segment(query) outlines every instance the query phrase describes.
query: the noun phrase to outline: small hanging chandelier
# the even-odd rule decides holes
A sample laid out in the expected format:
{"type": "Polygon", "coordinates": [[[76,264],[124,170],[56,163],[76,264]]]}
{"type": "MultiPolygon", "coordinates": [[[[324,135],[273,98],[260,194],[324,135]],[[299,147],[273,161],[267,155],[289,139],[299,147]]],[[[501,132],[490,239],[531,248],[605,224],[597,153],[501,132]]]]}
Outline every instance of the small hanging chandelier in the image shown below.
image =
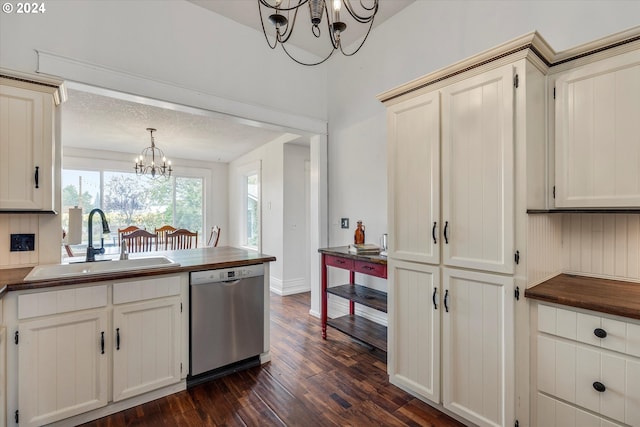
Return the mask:
{"type": "Polygon", "coordinates": [[[312,66],[324,63],[338,48],[345,56],[351,56],[358,52],[366,40],[372,27],[375,16],[378,11],[378,0],[369,0],[370,5],[366,4],[368,0],[358,0],[362,14],[357,13],[352,6],[350,0],[333,0],[333,15],[329,10],[325,0],[287,0],[287,5],[283,5],[283,0],[257,0],[263,32],[271,49],[275,49],[279,43],[287,55],[296,62],[302,65],[312,66]],[[316,62],[304,62],[293,57],[287,49],[285,44],[293,33],[298,13],[301,7],[308,2],[312,34],[317,38],[321,37],[320,23],[326,14],[327,31],[331,49],[326,57],[316,62]],[[344,52],[341,42],[341,34],[347,29],[347,24],[339,19],[343,1],[346,9],[355,21],[362,24],[370,24],[367,32],[359,46],[352,52],[344,52]],[[276,41],[272,44],[265,28],[262,7],[276,11],[267,18],[275,28],[275,33],[271,37],[276,41]]]}
{"type": "Polygon", "coordinates": [[[156,147],[153,134],[157,130],[153,128],[147,128],[146,130],[150,132],[151,146],[146,148],[142,151],[140,156],[135,159],[135,167],[136,175],[148,175],[152,178],[163,177],[169,178],[172,172],[171,161],[167,161],[162,150],[156,147]],[[161,164],[156,162],[157,158],[159,163],[161,160],[161,164]]]}

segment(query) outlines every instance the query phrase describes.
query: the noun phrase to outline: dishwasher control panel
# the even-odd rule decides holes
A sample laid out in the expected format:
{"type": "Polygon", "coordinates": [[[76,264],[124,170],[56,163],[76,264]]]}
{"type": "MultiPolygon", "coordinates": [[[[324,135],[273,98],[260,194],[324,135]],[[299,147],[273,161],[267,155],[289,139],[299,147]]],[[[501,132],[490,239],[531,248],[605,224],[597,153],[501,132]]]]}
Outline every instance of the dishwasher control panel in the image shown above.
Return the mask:
{"type": "Polygon", "coordinates": [[[190,274],[190,283],[194,285],[238,280],[242,279],[264,275],[264,264],[257,264],[255,265],[251,265],[239,267],[192,272],[190,274]]]}

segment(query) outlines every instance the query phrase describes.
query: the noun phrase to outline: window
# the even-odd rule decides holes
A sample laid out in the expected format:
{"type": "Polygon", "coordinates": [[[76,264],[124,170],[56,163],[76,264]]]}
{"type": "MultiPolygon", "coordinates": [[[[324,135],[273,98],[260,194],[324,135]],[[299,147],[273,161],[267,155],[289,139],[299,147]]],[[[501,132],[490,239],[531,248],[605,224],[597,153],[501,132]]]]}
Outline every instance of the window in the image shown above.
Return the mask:
{"type": "MultiPolygon", "coordinates": [[[[204,205],[203,201],[204,179],[200,177],[186,177],[180,176],[154,180],[131,173],[111,171],[85,171],[64,169],[62,176],[63,229],[68,229],[68,207],[78,206],[83,208],[83,244],[86,244],[88,234],[87,227],[88,213],[94,208],[101,208],[105,213],[110,226],[111,236],[105,239],[105,247],[117,247],[117,229],[130,225],[134,225],[152,231],[156,228],[168,224],[178,228],[185,228],[199,233],[199,243],[203,242],[204,221],[203,217],[204,205]]],[[[100,235],[97,230],[95,236],[100,235]]]]}
{"type": "Polygon", "coordinates": [[[255,249],[259,249],[260,222],[259,201],[259,177],[257,173],[253,173],[250,175],[246,176],[245,186],[246,202],[246,246],[255,249]]]}

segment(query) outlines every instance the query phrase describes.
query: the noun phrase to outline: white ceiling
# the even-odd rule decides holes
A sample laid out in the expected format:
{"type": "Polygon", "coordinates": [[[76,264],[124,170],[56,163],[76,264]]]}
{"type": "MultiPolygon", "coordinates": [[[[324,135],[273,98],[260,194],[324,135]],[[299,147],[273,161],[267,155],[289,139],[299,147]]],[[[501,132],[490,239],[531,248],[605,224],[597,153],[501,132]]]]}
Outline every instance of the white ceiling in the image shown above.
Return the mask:
{"type": "MultiPolygon", "coordinates": [[[[243,121],[219,114],[152,100],[147,100],[80,85],[71,84],[68,90],[68,100],[62,105],[63,128],[62,138],[64,147],[105,150],[131,154],[131,161],[146,147],[150,145],[148,127],[157,128],[154,134],[156,145],[164,151],[168,159],[177,159],[229,162],[252,150],[286,134],[272,126],[250,125],[243,121]]],[[[258,31],[262,31],[257,9],[257,0],[188,0],[207,9],[258,31]]],[[[374,27],[415,0],[379,0],[379,10],[374,27]]],[[[364,35],[366,25],[351,25],[342,37],[345,44],[364,35]]],[[[319,55],[327,48],[313,46],[313,37],[291,39],[291,42],[319,55]]],[[[352,0],[355,8],[361,0],[352,0]]],[[[371,0],[362,0],[366,4],[371,4],[371,0]]]]}
{"type": "MultiPolygon", "coordinates": [[[[262,32],[262,27],[258,13],[258,0],[187,0],[191,2],[241,24],[262,32]]],[[[324,58],[330,50],[328,39],[322,38],[318,39],[312,35],[308,5],[304,5],[300,11],[295,29],[295,33],[288,42],[316,55],[324,58]]],[[[340,17],[347,25],[346,31],[341,35],[342,45],[346,48],[366,34],[369,25],[358,24],[353,21],[344,7],[340,17]]],[[[374,28],[413,2],[415,0],[379,0],[379,9],[374,20],[374,28]]],[[[351,0],[352,5],[356,12],[362,15],[368,14],[360,5],[361,1],[367,8],[374,4],[373,0],[351,0]]],[[[265,26],[269,35],[274,34],[272,25],[268,20],[268,16],[274,11],[263,6],[262,11],[265,26]]],[[[283,5],[292,4],[297,4],[298,0],[283,0],[283,5]]],[[[321,31],[326,29],[324,20],[320,27],[321,31]]],[[[331,11],[331,0],[326,0],[329,8],[331,11]]],[[[275,4],[275,0],[268,0],[271,4],[275,4]]]]}

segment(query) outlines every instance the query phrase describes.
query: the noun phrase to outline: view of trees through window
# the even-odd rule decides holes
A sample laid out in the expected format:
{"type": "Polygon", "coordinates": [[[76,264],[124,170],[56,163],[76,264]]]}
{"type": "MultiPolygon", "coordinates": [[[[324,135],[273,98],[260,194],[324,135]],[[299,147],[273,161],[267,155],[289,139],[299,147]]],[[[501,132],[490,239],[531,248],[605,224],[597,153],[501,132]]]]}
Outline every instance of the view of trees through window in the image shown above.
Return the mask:
{"type": "MultiPolygon", "coordinates": [[[[152,231],[156,228],[166,225],[198,231],[200,245],[203,241],[203,178],[177,177],[153,179],[137,176],[133,173],[68,170],[64,169],[62,181],[63,229],[68,229],[68,208],[76,206],[83,208],[83,245],[87,242],[87,222],[89,212],[94,208],[100,208],[105,212],[111,231],[109,239],[105,238],[105,246],[117,246],[117,229],[132,225],[152,231]]],[[[96,227],[94,236],[99,236],[101,232],[96,227]]]]}
{"type": "Polygon", "coordinates": [[[260,232],[259,228],[260,224],[259,211],[259,177],[257,174],[253,174],[246,177],[246,184],[247,207],[246,218],[247,222],[246,231],[247,240],[246,245],[257,250],[259,247],[259,238],[260,232]]]}

